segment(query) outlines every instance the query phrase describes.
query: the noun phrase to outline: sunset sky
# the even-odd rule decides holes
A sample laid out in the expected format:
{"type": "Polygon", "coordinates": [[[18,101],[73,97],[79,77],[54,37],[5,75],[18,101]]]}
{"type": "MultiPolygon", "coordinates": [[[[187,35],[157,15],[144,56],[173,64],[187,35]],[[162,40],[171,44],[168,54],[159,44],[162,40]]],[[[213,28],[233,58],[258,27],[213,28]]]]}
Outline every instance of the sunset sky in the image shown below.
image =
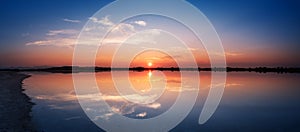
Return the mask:
{"type": "MultiPolygon", "coordinates": [[[[92,17],[94,13],[112,1],[106,0],[91,0],[87,1],[83,0],[66,1],[58,0],[28,0],[24,1],[20,0],[2,0],[0,3],[0,67],[57,66],[72,65],[73,50],[77,37],[84,26],[88,21],[100,24],[107,27],[118,24],[111,19],[112,15],[108,13],[106,17],[98,18],[92,17]]],[[[187,0],[204,13],[214,26],[223,44],[226,55],[228,66],[252,67],[259,66],[300,66],[300,12],[300,2],[292,0],[252,0],[246,1],[234,0],[230,1],[216,0],[187,0]]],[[[166,18],[146,15],[133,18],[126,20],[116,32],[112,32],[103,46],[99,48],[97,56],[96,65],[103,66],[110,66],[112,55],[111,51],[115,50],[114,44],[118,43],[118,39],[122,39],[119,34],[126,32],[141,32],[127,40],[127,43],[137,43],[140,45],[133,47],[127,45],[123,46],[123,52],[119,55],[122,57],[135,48],[142,48],[154,40],[162,49],[165,46],[174,46],[178,41],[171,39],[172,36],[166,32],[155,30],[151,30],[143,31],[161,25],[160,29],[166,29],[174,35],[181,35],[183,40],[188,42],[189,49],[181,50],[177,48],[169,49],[179,54],[174,54],[177,58],[187,64],[189,63],[185,54],[187,50],[191,52],[200,66],[209,66],[209,61],[204,49],[192,49],[201,42],[197,41],[189,31],[181,27],[175,22],[171,22],[166,18]],[[142,41],[136,41],[142,38],[142,41]]],[[[176,66],[174,59],[176,58],[171,58],[166,54],[155,51],[146,51],[138,56],[133,60],[128,60],[120,58],[116,58],[120,65],[118,66],[124,66],[122,61],[132,61],[132,66],[147,66],[150,61],[153,67],[164,66],[176,66]]]]}

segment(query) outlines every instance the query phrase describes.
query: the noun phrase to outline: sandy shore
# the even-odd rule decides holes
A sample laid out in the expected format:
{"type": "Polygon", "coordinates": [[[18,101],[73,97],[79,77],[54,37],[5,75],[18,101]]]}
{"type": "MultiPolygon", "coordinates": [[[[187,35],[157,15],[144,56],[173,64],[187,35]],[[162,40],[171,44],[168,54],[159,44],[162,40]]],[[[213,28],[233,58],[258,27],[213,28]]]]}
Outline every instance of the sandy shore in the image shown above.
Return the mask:
{"type": "Polygon", "coordinates": [[[33,131],[33,126],[30,121],[31,119],[30,114],[33,103],[30,102],[30,98],[26,95],[23,92],[22,85],[22,81],[26,78],[30,76],[15,72],[0,72],[0,131],[9,131],[7,132],[14,131],[33,131]]]}

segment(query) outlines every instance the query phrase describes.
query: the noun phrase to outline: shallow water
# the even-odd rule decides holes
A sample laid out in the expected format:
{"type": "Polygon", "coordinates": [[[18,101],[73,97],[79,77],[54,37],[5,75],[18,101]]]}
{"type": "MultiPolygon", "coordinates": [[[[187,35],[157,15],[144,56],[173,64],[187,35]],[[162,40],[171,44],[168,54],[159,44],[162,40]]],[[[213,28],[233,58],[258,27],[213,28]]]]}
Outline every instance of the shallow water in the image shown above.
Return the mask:
{"type": "MultiPolygon", "coordinates": [[[[89,119],[80,106],[76,97],[85,99],[89,104],[98,105],[99,98],[106,101],[113,111],[105,112],[98,116],[101,120],[108,120],[117,114],[130,118],[143,120],[144,119],[150,119],[158,116],[166,112],[174,103],[179,94],[185,92],[188,94],[198,90],[191,85],[187,85],[186,81],[190,83],[196,83],[200,82],[200,86],[196,103],[192,110],[184,120],[178,125],[171,130],[174,131],[223,131],[227,130],[236,131],[263,131],[267,130],[278,131],[284,131],[289,130],[300,131],[300,74],[281,74],[269,73],[265,74],[253,73],[228,73],[226,87],[221,101],[218,108],[210,119],[203,125],[198,124],[199,116],[210,87],[211,75],[209,72],[200,72],[200,79],[196,79],[192,76],[183,76],[178,72],[163,72],[163,76],[157,72],[146,71],[144,72],[129,72],[129,80],[124,72],[115,73],[115,80],[121,84],[125,81],[129,81],[136,91],[142,94],[146,93],[155,87],[165,83],[165,90],[159,98],[153,102],[141,105],[133,103],[121,97],[116,89],[112,80],[111,72],[100,72],[96,73],[96,81],[102,94],[87,97],[76,94],[73,85],[72,74],[50,73],[29,73],[33,76],[24,80],[25,93],[32,98],[32,101],[37,104],[33,108],[32,114],[34,123],[39,131],[104,131],[92,122],[96,119],[89,119]],[[148,79],[152,79],[151,83],[148,79]]],[[[76,75],[80,76],[82,81],[88,80],[91,73],[77,73],[76,75]]],[[[136,98],[136,96],[127,96],[136,98]]],[[[90,85],[86,84],[87,88],[90,85]]]]}

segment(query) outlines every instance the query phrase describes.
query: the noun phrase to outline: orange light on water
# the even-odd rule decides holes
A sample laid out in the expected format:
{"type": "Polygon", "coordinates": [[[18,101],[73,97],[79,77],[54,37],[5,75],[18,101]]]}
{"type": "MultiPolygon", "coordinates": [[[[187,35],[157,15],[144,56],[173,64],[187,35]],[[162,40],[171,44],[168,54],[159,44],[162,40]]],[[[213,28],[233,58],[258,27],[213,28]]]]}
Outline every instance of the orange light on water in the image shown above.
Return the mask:
{"type": "Polygon", "coordinates": [[[148,77],[151,77],[152,75],[152,71],[149,71],[148,73],[148,77]]]}

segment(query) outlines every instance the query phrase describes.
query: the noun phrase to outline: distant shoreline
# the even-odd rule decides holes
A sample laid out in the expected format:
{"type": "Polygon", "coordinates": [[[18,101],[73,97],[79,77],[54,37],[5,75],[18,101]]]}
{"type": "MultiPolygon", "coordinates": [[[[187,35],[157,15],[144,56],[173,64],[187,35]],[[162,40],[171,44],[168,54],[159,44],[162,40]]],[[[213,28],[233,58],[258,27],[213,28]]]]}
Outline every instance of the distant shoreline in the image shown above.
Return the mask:
{"type": "Polygon", "coordinates": [[[30,114],[33,103],[29,100],[31,100],[24,92],[23,94],[24,89],[22,88],[23,80],[31,76],[15,72],[2,72],[4,71],[0,72],[0,131],[34,131],[34,128],[32,123],[31,122],[31,118],[30,114]]]}
{"type": "Polygon", "coordinates": [[[300,73],[300,68],[296,67],[265,67],[245,68],[232,67],[220,68],[217,67],[213,68],[199,68],[201,67],[195,68],[189,68],[169,67],[163,67],[149,68],[141,67],[121,68],[101,67],[88,67],[68,66],[61,66],[63,67],[59,67],[39,68],[34,68],[18,69],[14,68],[0,69],[0,71],[6,71],[25,72],[29,72],[33,71],[40,72],[63,73],[69,73],[90,72],[99,72],[120,71],[135,71],[139,72],[146,71],[156,71],[154,70],[161,71],[197,71],[201,72],[201,71],[222,72],[248,72],[267,73],[271,73],[269,72],[281,74],[286,73],[300,73]]]}

